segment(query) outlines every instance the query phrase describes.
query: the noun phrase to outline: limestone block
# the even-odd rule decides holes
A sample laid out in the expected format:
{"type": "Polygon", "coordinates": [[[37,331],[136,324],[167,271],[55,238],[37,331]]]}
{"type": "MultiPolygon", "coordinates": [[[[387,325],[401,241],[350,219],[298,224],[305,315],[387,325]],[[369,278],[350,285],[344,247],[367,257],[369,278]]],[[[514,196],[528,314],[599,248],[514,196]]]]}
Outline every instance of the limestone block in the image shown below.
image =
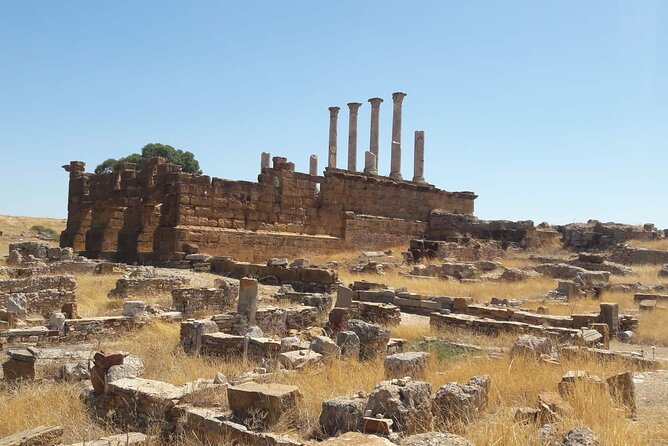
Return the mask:
{"type": "Polygon", "coordinates": [[[385,374],[386,378],[405,378],[403,377],[419,378],[423,377],[428,364],[429,354],[426,352],[405,352],[403,353],[398,353],[386,356],[384,363],[385,374]]]}
{"type": "Polygon", "coordinates": [[[271,383],[272,384],[261,384],[253,382],[249,382],[236,386],[232,386],[228,388],[228,399],[230,407],[236,417],[243,420],[250,416],[263,418],[267,426],[274,424],[280,417],[285,412],[293,408],[301,396],[299,389],[295,386],[271,383]]]}

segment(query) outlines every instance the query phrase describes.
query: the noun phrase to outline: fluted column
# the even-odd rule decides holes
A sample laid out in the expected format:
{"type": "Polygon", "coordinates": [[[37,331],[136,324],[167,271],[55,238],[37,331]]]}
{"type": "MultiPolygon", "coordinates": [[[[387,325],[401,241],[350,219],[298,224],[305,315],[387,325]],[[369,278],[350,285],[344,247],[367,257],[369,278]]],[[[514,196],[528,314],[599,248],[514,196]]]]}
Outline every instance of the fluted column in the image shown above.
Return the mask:
{"type": "Polygon", "coordinates": [[[338,113],[340,109],[339,107],[329,107],[330,117],[329,137],[328,160],[328,167],[332,168],[336,168],[337,158],[337,127],[338,113]]]}
{"type": "Polygon", "coordinates": [[[414,173],[413,180],[414,182],[425,183],[424,174],[424,131],[415,131],[414,150],[414,173]]]}
{"type": "Polygon", "coordinates": [[[310,156],[309,163],[309,174],[315,176],[319,175],[318,174],[318,159],[317,155],[314,154],[310,156]]]}
{"type": "Polygon", "coordinates": [[[391,166],[390,177],[396,179],[402,179],[401,168],[401,132],[402,110],[402,106],[403,98],[407,95],[402,92],[396,92],[392,94],[393,104],[392,138],[391,147],[391,166]]]}
{"type": "Polygon", "coordinates": [[[375,97],[367,100],[371,105],[371,113],[370,136],[370,147],[369,151],[374,154],[374,158],[376,163],[375,167],[376,171],[378,167],[379,143],[379,110],[380,106],[383,101],[382,98],[375,97]]]}
{"type": "Polygon", "coordinates": [[[357,155],[357,143],[358,111],[361,105],[361,103],[352,102],[347,104],[349,108],[349,125],[348,148],[348,171],[356,171],[357,155]]]}

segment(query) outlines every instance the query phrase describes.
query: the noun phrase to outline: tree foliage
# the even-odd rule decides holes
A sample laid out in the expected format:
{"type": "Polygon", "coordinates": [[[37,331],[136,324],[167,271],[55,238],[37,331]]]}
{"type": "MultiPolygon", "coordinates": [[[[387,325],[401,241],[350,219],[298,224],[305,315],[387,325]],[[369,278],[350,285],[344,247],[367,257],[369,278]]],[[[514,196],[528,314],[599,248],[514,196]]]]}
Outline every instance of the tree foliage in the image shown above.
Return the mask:
{"type": "Polygon", "coordinates": [[[109,158],[98,165],[95,169],[96,174],[113,172],[115,166],[119,163],[129,163],[134,164],[139,169],[143,159],[159,156],[164,158],[169,162],[180,166],[182,172],[202,174],[199,164],[192,152],[180,150],[168,145],[157,143],[151,143],[146,145],[142,148],[141,153],[133,153],[125,157],[118,159],[109,158]]]}

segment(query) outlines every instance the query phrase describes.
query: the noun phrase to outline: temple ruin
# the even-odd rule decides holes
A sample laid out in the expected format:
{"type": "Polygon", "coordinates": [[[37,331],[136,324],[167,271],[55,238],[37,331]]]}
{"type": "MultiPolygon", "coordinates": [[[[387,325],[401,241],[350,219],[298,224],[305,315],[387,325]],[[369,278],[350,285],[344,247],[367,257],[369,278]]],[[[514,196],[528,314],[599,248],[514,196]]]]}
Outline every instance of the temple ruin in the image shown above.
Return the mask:
{"type": "Polygon", "coordinates": [[[415,157],[413,181],[404,180],[401,171],[401,128],[402,102],[406,94],[399,92],[392,94],[393,104],[391,158],[391,171],[387,177],[378,174],[380,98],[371,98],[370,146],[364,157],[364,171],[357,171],[357,120],[361,102],[349,102],[349,127],[347,169],[337,168],[339,107],[330,107],[328,163],[322,175],[318,174],[317,155],[310,155],[309,173],[296,172],[294,164],[282,157],[271,157],[269,153],[261,153],[261,170],[257,182],[237,181],[180,172],[179,167],[160,158],[146,159],[138,171],[134,165],[121,163],[110,173],[85,173],[85,163],[76,160],[63,167],[69,174],[68,220],[66,229],[61,236],[61,245],[89,257],[125,261],[155,262],[180,259],[186,254],[202,251],[213,254],[230,255],[237,259],[255,261],[281,256],[294,257],[307,250],[326,252],[357,246],[363,241],[367,248],[384,248],[404,243],[425,233],[434,210],[456,214],[473,215],[476,196],[473,192],[447,192],[427,183],[424,178],[424,131],[415,131],[415,157]]]}

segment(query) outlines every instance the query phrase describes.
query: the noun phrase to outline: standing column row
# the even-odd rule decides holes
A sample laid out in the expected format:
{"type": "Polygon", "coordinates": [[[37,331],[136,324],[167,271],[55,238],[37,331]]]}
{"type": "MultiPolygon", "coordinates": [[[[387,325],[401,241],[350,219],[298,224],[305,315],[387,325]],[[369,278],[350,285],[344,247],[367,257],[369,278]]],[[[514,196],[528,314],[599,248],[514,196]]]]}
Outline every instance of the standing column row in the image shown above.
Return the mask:
{"type": "MultiPolygon", "coordinates": [[[[400,92],[392,93],[393,107],[391,145],[390,178],[399,180],[403,179],[401,172],[401,148],[402,106],[406,93],[400,92]]],[[[382,98],[375,97],[367,100],[371,105],[371,115],[369,148],[370,156],[365,155],[365,161],[364,172],[376,174],[378,169],[379,149],[379,127],[380,121],[379,116],[380,106],[383,102],[382,98]],[[373,162],[373,166],[369,166],[369,162],[373,162]]],[[[347,169],[353,172],[357,171],[358,123],[358,112],[362,104],[358,102],[347,103],[349,110],[349,124],[347,169]]],[[[339,107],[329,107],[330,116],[328,162],[328,168],[336,168],[337,160],[337,128],[339,107]]],[[[414,159],[414,182],[424,183],[424,131],[416,131],[415,136],[414,159]]]]}

